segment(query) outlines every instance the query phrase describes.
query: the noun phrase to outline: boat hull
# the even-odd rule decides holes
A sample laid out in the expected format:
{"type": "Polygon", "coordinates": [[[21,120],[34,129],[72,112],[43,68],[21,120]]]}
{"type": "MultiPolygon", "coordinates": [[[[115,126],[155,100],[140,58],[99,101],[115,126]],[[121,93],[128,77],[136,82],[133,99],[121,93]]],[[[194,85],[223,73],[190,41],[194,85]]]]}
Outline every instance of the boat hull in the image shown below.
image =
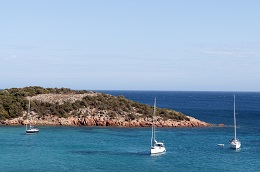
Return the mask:
{"type": "Polygon", "coordinates": [[[156,147],[152,147],[151,150],[151,154],[157,154],[161,153],[166,152],[166,151],[165,147],[161,147],[157,146],[156,147]]]}
{"type": "Polygon", "coordinates": [[[26,134],[30,134],[37,133],[40,131],[37,129],[28,129],[30,130],[26,130],[26,134]]]}
{"type": "Polygon", "coordinates": [[[242,146],[241,145],[240,141],[233,141],[229,143],[230,147],[230,148],[234,149],[238,149],[242,146]]]}

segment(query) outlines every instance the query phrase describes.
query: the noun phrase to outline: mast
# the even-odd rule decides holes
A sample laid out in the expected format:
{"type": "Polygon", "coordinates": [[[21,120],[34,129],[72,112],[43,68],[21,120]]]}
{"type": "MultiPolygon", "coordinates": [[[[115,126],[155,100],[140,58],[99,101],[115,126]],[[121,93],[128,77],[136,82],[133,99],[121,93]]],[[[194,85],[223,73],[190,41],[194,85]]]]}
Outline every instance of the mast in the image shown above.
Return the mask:
{"type": "Polygon", "coordinates": [[[154,141],[156,141],[155,133],[156,131],[155,132],[156,123],[155,125],[156,119],[156,98],[155,96],[154,108],[153,121],[153,127],[154,125],[153,129],[153,133],[154,141]]]}
{"type": "Polygon", "coordinates": [[[152,130],[151,143],[151,147],[153,147],[153,141],[154,133],[153,135],[154,131],[154,118],[152,121],[152,130]]]}
{"type": "Polygon", "coordinates": [[[155,121],[156,115],[156,98],[155,96],[154,109],[153,115],[152,126],[152,132],[151,143],[151,147],[153,147],[153,143],[154,144],[156,140],[155,133],[155,125],[156,127],[155,123],[156,119],[155,121]]]}
{"type": "Polygon", "coordinates": [[[236,117],[235,114],[236,116],[235,107],[235,94],[234,96],[234,138],[236,141],[236,117]]]}
{"type": "Polygon", "coordinates": [[[30,108],[30,99],[29,97],[29,102],[28,111],[29,121],[29,125],[31,129],[31,123],[30,119],[31,121],[30,108]]]}
{"type": "Polygon", "coordinates": [[[28,117],[30,114],[30,97],[29,100],[28,109],[27,116],[26,129],[27,131],[28,120],[29,122],[28,117]]]}

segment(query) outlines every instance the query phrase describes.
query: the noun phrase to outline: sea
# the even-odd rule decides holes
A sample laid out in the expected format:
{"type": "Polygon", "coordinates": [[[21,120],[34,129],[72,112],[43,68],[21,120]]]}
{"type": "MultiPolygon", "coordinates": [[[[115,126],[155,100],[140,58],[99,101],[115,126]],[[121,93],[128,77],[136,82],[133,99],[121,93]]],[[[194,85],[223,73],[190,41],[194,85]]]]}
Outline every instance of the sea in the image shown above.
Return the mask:
{"type": "Polygon", "coordinates": [[[90,171],[96,172],[115,171],[123,171],[182,172],[206,172],[211,171],[240,172],[260,172],[260,92],[202,92],[180,91],[113,91],[99,90],[102,92],[113,95],[121,95],[131,100],[146,104],[153,105],[155,96],[157,100],[157,107],[173,109],[206,122],[214,124],[212,127],[200,128],[156,128],[156,132],[157,140],[164,142],[166,149],[165,153],[158,155],[150,155],[151,128],[96,127],[78,126],[79,127],[56,126],[38,126],[41,132],[31,135],[25,135],[25,126],[0,126],[0,171],[13,172],[26,172],[31,171],[44,172],[71,171],[75,172],[90,171]],[[237,150],[230,149],[228,143],[234,136],[233,120],[234,98],[234,94],[236,98],[237,137],[241,142],[241,149],[237,150]],[[217,125],[217,124],[224,124],[223,128],[217,125]],[[218,146],[218,144],[224,144],[224,146],[218,146]]]}

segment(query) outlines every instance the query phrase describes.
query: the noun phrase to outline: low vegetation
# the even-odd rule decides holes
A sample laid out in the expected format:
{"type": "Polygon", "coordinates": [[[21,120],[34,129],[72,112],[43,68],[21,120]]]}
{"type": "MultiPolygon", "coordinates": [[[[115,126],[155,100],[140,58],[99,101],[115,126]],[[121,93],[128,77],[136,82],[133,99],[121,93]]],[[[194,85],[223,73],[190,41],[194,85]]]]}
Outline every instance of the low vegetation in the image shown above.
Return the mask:
{"type": "MultiPolygon", "coordinates": [[[[33,100],[31,102],[31,110],[38,114],[40,116],[44,116],[50,114],[61,117],[67,117],[71,115],[78,115],[80,109],[84,108],[93,109],[97,111],[107,111],[110,118],[114,118],[114,117],[119,115],[123,116],[129,120],[132,120],[141,117],[143,118],[148,117],[152,117],[153,111],[153,107],[148,105],[143,104],[131,101],[122,96],[112,96],[104,93],[100,93],[95,96],[86,96],[81,99],[72,102],[66,101],[61,104],[57,102],[55,103],[51,103],[47,101],[33,100]]],[[[32,97],[41,94],[78,94],[91,93],[85,90],[78,91],[65,88],[44,88],[34,86],[36,87],[15,88],[7,89],[0,91],[0,120],[10,119],[22,116],[23,112],[28,109],[28,101],[27,97],[32,97]]],[[[189,118],[179,112],[173,110],[157,108],[157,115],[164,119],[183,120],[189,120],[189,118]]]]}

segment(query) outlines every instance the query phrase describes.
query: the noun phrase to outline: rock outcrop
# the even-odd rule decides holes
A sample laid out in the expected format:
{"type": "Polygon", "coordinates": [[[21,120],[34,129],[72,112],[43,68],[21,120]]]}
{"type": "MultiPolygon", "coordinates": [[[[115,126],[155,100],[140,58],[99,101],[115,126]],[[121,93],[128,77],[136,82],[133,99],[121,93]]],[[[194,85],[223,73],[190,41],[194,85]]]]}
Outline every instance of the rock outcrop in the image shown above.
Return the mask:
{"type": "MultiPolygon", "coordinates": [[[[69,117],[67,118],[50,115],[42,117],[40,117],[36,115],[36,116],[31,119],[31,123],[34,125],[48,125],[48,126],[52,125],[75,126],[103,126],[124,127],[150,127],[152,124],[152,119],[148,118],[144,119],[145,118],[141,118],[133,120],[128,120],[128,121],[122,118],[112,119],[111,118],[102,116],[103,117],[97,116],[99,115],[93,116],[69,117]]],[[[205,127],[212,126],[211,124],[204,122],[188,116],[189,120],[191,121],[175,121],[170,119],[163,121],[165,120],[159,120],[155,123],[157,127],[205,127]]],[[[6,125],[26,125],[28,122],[24,115],[23,117],[19,117],[14,119],[9,120],[1,121],[1,124],[6,125]]]]}
{"type": "MultiPolygon", "coordinates": [[[[60,105],[64,103],[64,102],[68,102],[72,103],[78,100],[82,100],[85,96],[96,96],[99,94],[94,92],[88,92],[90,93],[78,94],[39,94],[35,96],[31,97],[30,98],[32,100],[37,100],[39,101],[53,103],[51,104],[58,103],[60,105]]],[[[30,97],[26,97],[28,98],[30,97]]]]}

